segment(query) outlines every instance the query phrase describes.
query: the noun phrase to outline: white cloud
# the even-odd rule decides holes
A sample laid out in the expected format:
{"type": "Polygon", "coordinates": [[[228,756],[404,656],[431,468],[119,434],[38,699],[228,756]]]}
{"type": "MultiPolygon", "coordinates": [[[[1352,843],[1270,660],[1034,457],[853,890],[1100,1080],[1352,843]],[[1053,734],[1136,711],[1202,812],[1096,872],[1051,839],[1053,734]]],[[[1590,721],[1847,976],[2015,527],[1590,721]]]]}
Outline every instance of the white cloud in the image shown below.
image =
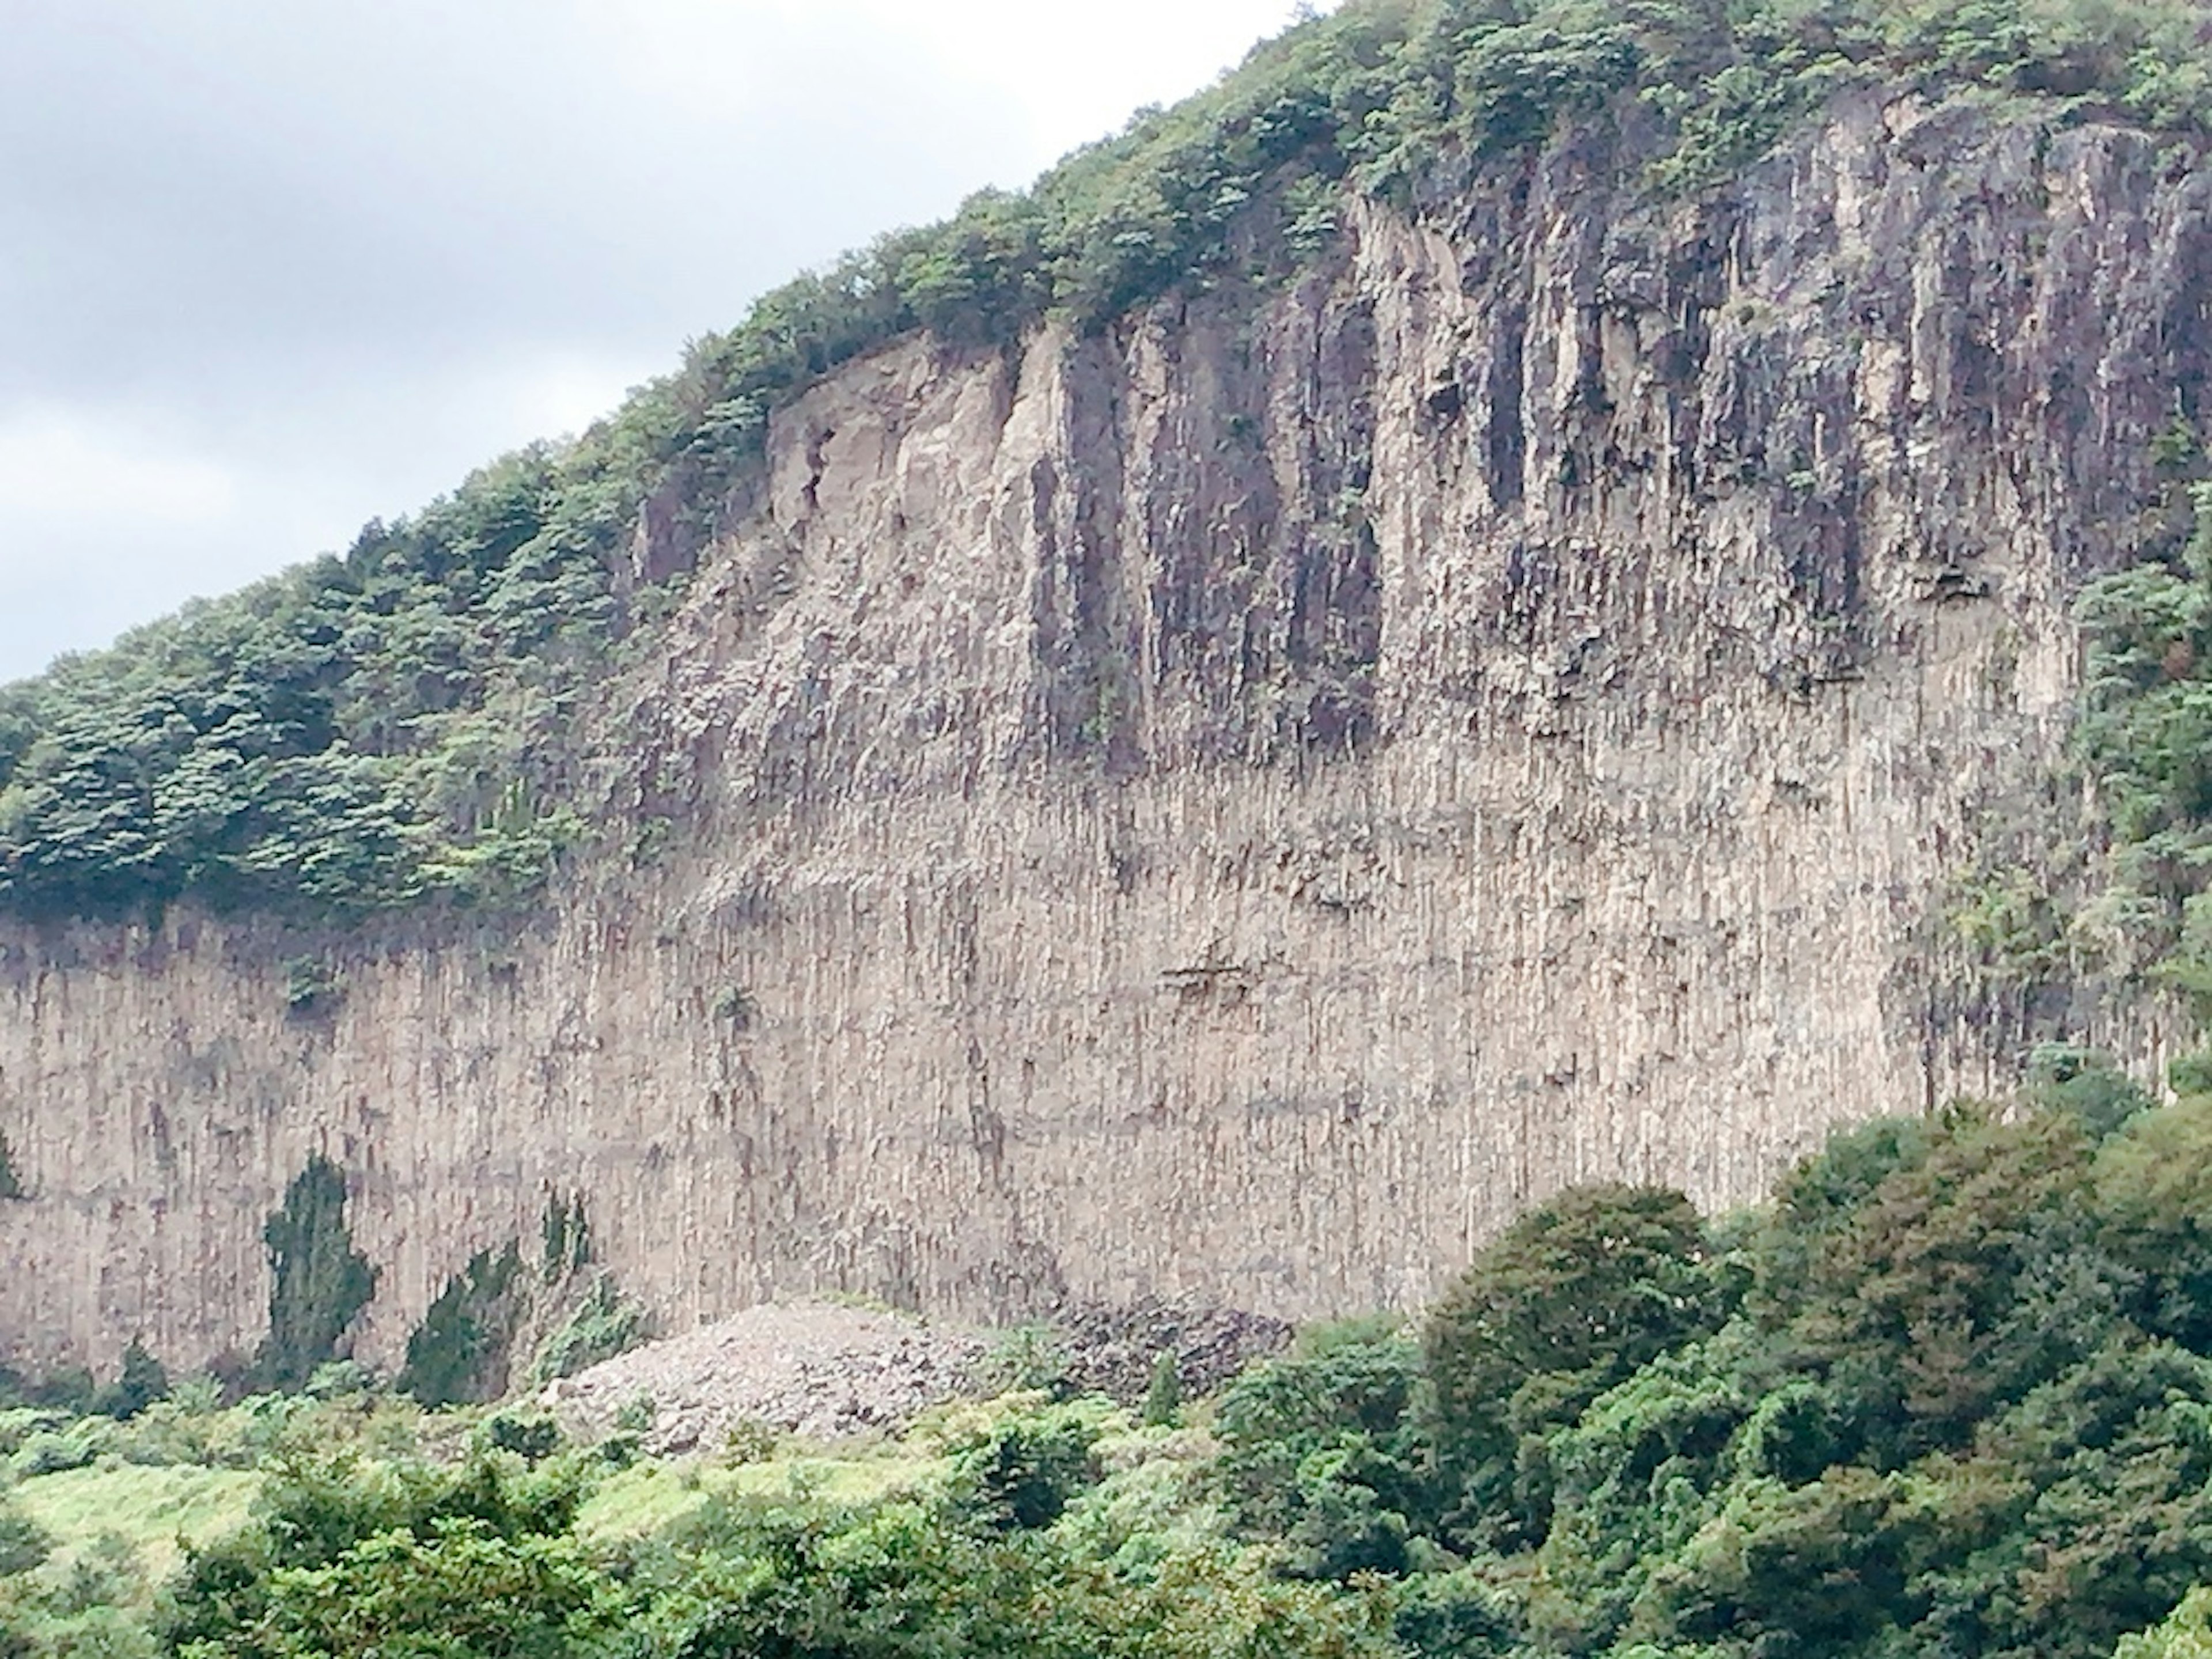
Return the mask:
{"type": "Polygon", "coordinates": [[[848,0],[845,6],[940,71],[1000,90],[1024,110],[1048,160],[1119,126],[1139,105],[1168,102],[1202,86],[1221,70],[1235,65],[1257,40],[1289,25],[1292,9],[1282,0],[1121,0],[1115,5],[1037,6],[1032,0],[972,0],[922,7],[887,0],[848,0]]]}
{"type": "Polygon", "coordinates": [[[175,605],[346,542],[364,519],[403,515],[507,447],[581,428],[635,383],[674,366],[684,339],[734,323],[752,295],[887,228],[940,217],[975,187],[1023,184],[1073,146],[1120,127],[1134,107],[1194,90],[1290,20],[1291,0],[73,0],[69,7],[14,9],[0,78],[0,228],[12,255],[0,268],[0,679],[175,605]]]}
{"type": "MultiPolygon", "coordinates": [[[[208,524],[230,514],[238,503],[236,479],[222,464],[210,458],[176,450],[150,434],[84,411],[23,410],[0,420],[0,523],[70,525],[78,531],[100,524],[125,533],[208,524]]],[[[37,553],[21,545],[0,545],[0,572],[19,572],[37,561],[37,553]]]]}

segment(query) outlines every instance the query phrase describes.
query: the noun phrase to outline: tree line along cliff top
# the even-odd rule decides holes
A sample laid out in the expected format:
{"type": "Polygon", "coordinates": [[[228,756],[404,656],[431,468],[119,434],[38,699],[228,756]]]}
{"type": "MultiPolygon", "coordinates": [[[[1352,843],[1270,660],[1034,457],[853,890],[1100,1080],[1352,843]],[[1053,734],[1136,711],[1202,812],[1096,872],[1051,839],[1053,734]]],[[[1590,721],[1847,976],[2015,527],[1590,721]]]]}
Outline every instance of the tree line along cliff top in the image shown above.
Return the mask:
{"type": "Polygon", "coordinates": [[[527,896],[591,830],[581,700],[657,606],[654,594],[617,592],[615,556],[649,495],[678,500],[702,517],[757,459],[772,410],[838,365],[915,329],[960,343],[1006,343],[1048,319],[1093,331],[1170,291],[1228,275],[1255,245],[1284,270],[1321,253],[1354,193],[1413,210],[1468,165],[1511,166],[1576,120],[1633,123],[1650,192],[1690,196],[1724,183],[1840,89],[1913,82],[2196,137],[2212,122],[2212,46],[2203,8],[2175,0],[1358,0],[1264,44],[1212,88],[1071,155],[1024,193],[981,192],[945,223],[901,232],[762,297],[738,327],[695,341],[677,372],[643,387],[580,438],[502,457],[411,518],[367,526],[350,549],[184,611],[0,691],[0,908],[30,920],[150,916],[182,900],[207,909],[330,922],[428,903],[501,906],[527,896]]]}

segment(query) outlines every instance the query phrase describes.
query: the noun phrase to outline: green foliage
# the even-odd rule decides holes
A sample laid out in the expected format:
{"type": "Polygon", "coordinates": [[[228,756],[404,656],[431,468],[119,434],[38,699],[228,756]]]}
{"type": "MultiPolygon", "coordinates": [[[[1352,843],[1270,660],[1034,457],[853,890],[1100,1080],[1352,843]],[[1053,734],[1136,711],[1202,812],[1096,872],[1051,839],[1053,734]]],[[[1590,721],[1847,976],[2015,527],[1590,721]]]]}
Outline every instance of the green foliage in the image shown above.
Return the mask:
{"type": "Polygon", "coordinates": [[[340,1357],[347,1330],[374,1293],[375,1274],[365,1257],[355,1249],[344,1214],[347,1183],[337,1166],[317,1153],[289,1185],[283,1206],[270,1218],[263,1231],[271,1273],[270,1332],[255,1361],[255,1376],[264,1386],[278,1389],[298,1389],[324,1364],[340,1357]]]}
{"type": "Polygon", "coordinates": [[[1172,1352],[1163,1352],[1156,1357],[1142,1407],[1141,1420],[1149,1426],[1173,1426],[1180,1419],[1182,1400],[1180,1369],[1176,1355],[1172,1352]]]}
{"type": "Polygon", "coordinates": [[[1626,1655],[1650,1650],[1805,1656],[1912,1652],[2089,1656],[2163,1613],[2212,1570],[2212,1505],[2207,1505],[2208,1258],[2197,1227],[2212,1154],[2196,1103],[2155,1108],[2109,1068],[2077,1054],[2042,1055],[2030,1104],[2008,1115],[1960,1108],[1934,1120],[1879,1121],[1843,1136],[1794,1172],[1744,1246],[1751,1291],[1717,1334],[1652,1358],[1545,1437],[1553,1513],[1534,1550],[1528,1633],[1545,1649],[1626,1655]]]}
{"type": "Polygon", "coordinates": [[[1066,1386],[1071,1362],[1066,1346],[1055,1327],[1035,1322],[1003,1332],[978,1366],[978,1381],[985,1386],[1004,1391],[1060,1393],[1066,1386]]]}
{"type": "Polygon", "coordinates": [[[548,1285],[560,1283],[582,1269],[592,1259],[591,1233],[583,1195],[580,1193],[566,1198],[557,1193],[550,1197],[541,1223],[542,1244],[540,1274],[548,1285]]]}
{"type": "Polygon", "coordinates": [[[743,1419],[731,1424],[724,1435],[721,1455],[725,1461],[734,1466],[762,1462],[772,1458],[787,1438],[783,1431],[775,1425],[757,1419],[743,1419]]]}
{"type": "Polygon", "coordinates": [[[1725,1285],[1713,1270],[1704,1224],[1682,1194],[1668,1189],[1602,1184],[1571,1189],[1517,1220],[1477,1258],[1431,1311],[1423,1335],[1427,1375],[1434,1393],[1437,1453],[1443,1468],[1464,1491],[1469,1517],[1540,1533],[1549,1507],[1545,1438],[1636,1369],[1716,1328],[1725,1311],[1725,1285]]]}
{"type": "Polygon", "coordinates": [[[170,1383],[166,1367],[135,1337],[124,1353],[118,1378],[98,1391],[90,1405],[93,1413],[122,1420],[132,1419],[169,1394],[170,1383]]]}
{"type": "Polygon", "coordinates": [[[287,1009],[295,1014],[303,1015],[329,1007],[337,989],[335,974],[328,963],[318,957],[304,957],[292,959],[284,963],[285,1000],[287,1009]]]}
{"type": "Polygon", "coordinates": [[[479,1433],[483,1444],[490,1449],[512,1453],[532,1465],[542,1462],[561,1449],[564,1439],[558,1424],[553,1418],[540,1412],[501,1411],[485,1420],[479,1433]]]}
{"type": "Polygon", "coordinates": [[[2037,1103],[2073,1113],[2093,1138],[2102,1139],[2156,1103],[2152,1094],[2100,1051],[2067,1044],[2040,1044],[2030,1054],[2026,1069],[2028,1097],[2037,1103]]]}
{"type": "Polygon", "coordinates": [[[2125,1637],[2113,1648],[2113,1659],[2212,1659],[2212,1589],[2193,1589],[2164,1621],[2151,1630],[2125,1637]]]}
{"type": "Polygon", "coordinates": [[[1930,1609],[1922,1625],[1934,1644],[1993,1653],[2104,1654],[2121,1634],[2159,1619],[2212,1569],[2212,1438],[2206,1427],[2212,1395],[2212,1362],[2170,1345],[2124,1332],[1990,1419],[1967,1453],[1924,1464],[1912,1524],[1928,1535],[1917,1589],[1930,1609]]]}
{"type": "MultiPolygon", "coordinates": [[[[351,549],[133,633],[106,652],[65,659],[39,679],[8,690],[17,746],[0,761],[0,903],[32,916],[151,915],[183,898],[213,909],[340,919],[440,896],[455,902],[501,902],[529,890],[575,830],[572,814],[536,805],[564,781],[563,743],[586,676],[602,662],[613,617],[604,556],[617,524],[593,524],[589,497],[610,483],[611,428],[562,453],[531,450],[489,466],[412,522],[368,527],[351,549]]],[[[319,993],[295,980],[286,994],[304,1008],[319,993]]]]}
{"type": "MultiPolygon", "coordinates": [[[[1358,0],[1264,45],[1214,87],[1073,155],[1024,193],[980,192],[944,224],[902,231],[762,297],[738,326],[695,343],[683,365],[570,443],[534,446],[493,462],[411,519],[367,526],[351,547],[0,690],[0,906],[25,916],[132,917],[179,903],[328,922],[427,904],[514,909],[529,900],[586,830],[592,700],[626,627],[660,608],[643,594],[619,601],[611,574],[647,498],[678,503],[678,540],[702,540],[731,486],[756,465],[774,412],[829,370],[907,331],[925,328],[958,347],[1005,346],[1048,316],[1094,331],[1170,292],[1272,274],[1326,254],[1353,192],[1413,204],[1474,160],[1501,167],[1582,121],[1661,191],[1700,190],[1728,178],[1837,87],[1908,76],[1939,89],[2078,102],[2163,131],[2202,131],[2212,109],[2212,51],[2187,0],[1745,0],[1725,7],[1703,0],[1358,0]]],[[[2114,772],[2116,799],[2144,842],[2127,887],[2172,910],[2195,894],[2191,800],[2201,697],[2173,687],[2137,717],[2108,708],[2089,747],[2140,750],[2142,763],[2114,772]]],[[[2201,632],[2189,579],[2162,585],[2154,571],[2088,599],[2095,627],[2112,637],[2103,684],[2133,687],[2124,614],[2148,610],[2201,632]]],[[[2206,946],[2191,933],[2186,963],[2211,986],[2206,946]]],[[[321,993],[289,986],[303,1010],[321,993]]]]}
{"type": "Polygon", "coordinates": [[[511,1242],[504,1249],[480,1250],[446,1285],[410,1336],[397,1387],[424,1406],[434,1407],[496,1398],[506,1390],[509,1349],[522,1311],[522,1261],[518,1245],[511,1242]]]}
{"type": "Polygon", "coordinates": [[[2081,1219],[2089,1187],[2089,1141],[2073,1112],[2051,1109],[2014,1120],[1964,1108],[1954,1113],[1918,1162],[1889,1172],[1812,1252],[1787,1334],[1794,1350],[1823,1370],[1876,1462],[1887,1467],[1963,1437],[1995,1401],[2031,1387],[2099,1334],[2099,1322],[2075,1323],[2072,1304],[2085,1294],[2093,1311],[2112,1288],[2112,1266],[2094,1251],[2081,1219]]]}
{"type": "Polygon", "coordinates": [[[262,1494],[254,1526],[229,1540],[191,1551],[167,1601],[162,1634],[171,1650],[198,1659],[307,1659],[309,1655],[380,1652],[425,1656],[555,1655],[584,1651],[615,1626],[614,1590],[570,1536],[582,1488],[565,1464],[524,1474],[518,1464],[481,1455],[453,1469],[412,1463],[372,1469],[344,1457],[282,1462],[262,1494]]]}
{"type": "Polygon", "coordinates": [[[1340,1579],[1356,1572],[1401,1573],[1409,1566],[1411,1539],[1433,1522],[1436,1506],[1425,1442],[1414,1409],[1420,1374],[1420,1349],[1412,1338],[1388,1326],[1310,1345],[1246,1370],[1224,1389],[1217,1405],[1214,1426],[1223,1445],[1213,1474],[1234,1525],[1244,1537],[1281,1539],[1285,1570],[1299,1577],[1340,1579]]]}
{"type": "MultiPolygon", "coordinates": [[[[41,1610],[35,1607],[9,1608],[0,1605],[0,1653],[21,1654],[27,1659],[157,1659],[161,1650],[140,1621],[129,1612],[113,1606],[96,1605],[73,1610],[41,1610]]],[[[42,1599],[66,1602],[67,1597],[42,1599]]]]}
{"type": "Polygon", "coordinates": [[[2100,935],[2107,952],[2120,967],[2162,981],[2191,998],[2201,1013],[2212,1004],[2212,482],[2190,478],[2206,465],[2194,433],[2183,424],[2158,446],[2166,493],[2159,510],[2172,529],[2143,562],[2087,584],[2075,604],[2085,641],[2084,692],[2074,740],[2109,840],[2100,890],[2085,908],[2080,927],[2100,935]]]}
{"type": "Polygon", "coordinates": [[[717,1504],[676,1531],[652,1626],[662,1651],[691,1659],[753,1659],[753,1656],[972,1655],[1019,1659],[1381,1659],[1388,1653],[1389,1603],[1381,1596],[1274,1581],[1249,1554],[1213,1541],[1173,1550],[1140,1572],[1125,1572],[1091,1557],[1054,1529],[1010,1531],[966,1525],[959,1514],[917,1501],[893,1501],[868,1510],[814,1516],[717,1504]]]}
{"type": "MultiPolygon", "coordinates": [[[[527,1534],[508,1539],[473,1517],[440,1517],[422,1534],[398,1529],[366,1538],[324,1566],[280,1571],[270,1576],[266,1607],[252,1628],[219,1650],[245,1659],[321,1659],[329,1655],[374,1653],[404,1659],[573,1659],[595,1652],[611,1652],[625,1613],[620,1593],[573,1539],[527,1534]]],[[[187,1645],[184,1654],[212,1651],[187,1645]]]]}
{"type": "MultiPolygon", "coordinates": [[[[1613,1185],[1565,1192],[1486,1246],[1415,1335],[1389,1319],[1322,1327],[1231,1381],[1188,1427],[1139,1426],[1112,1402],[1033,1393],[947,1408],[856,1487],[849,1466],[750,1433],[728,1458],[613,1473],[639,1454],[634,1434],[595,1454],[562,1449],[553,1425],[509,1412],[484,1419],[465,1451],[451,1423],[439,1465],[395,1443],[370,1456],[325,1449],[375,1439],[374,1397],[260,1399],[218,1416],[252,1425],[265,1468],[252,1525],[192,1547],[156,1604],[146,1601],[143,1533],[105,1551],[79,1533],[0,1589],[0,1632],[45,1653],[73,1640],[152,1641],[134,1607],[152,1606],[161,1652],[269,1659],[340,1653],[920,1656],[1504,1659],[1540,1654],[1650,1659],[1887,1659],[1916,1653],[2060,1659],[2145,1654],[2201,1646],[2212,1557],[2212,1095],[2157,1106],[2095,1055],[2051,1049],[2020,1101],[1863,1125],[1793,1170],[1765,1210],[1709,1230],[1674,1193],[1613,1185]],[[575,1526],[587,1482],[604,1480],[608,1514],[653,1515],[651,1535],[575,1526]]],[[[128,1456],[175,1437],[173,1401],[120,1422],[27,1411],[0,1418],[19,1467],[128,1456]]],[[[27,1476],[19,1512],[61,1534],[40,1484],[107,1480],[88,1469],[27,1476]]],[[[102,1522],[118,1505],[88,1492],[76,1507],[102,1522]]]]}
{"type": "Polygon", "coordinates": [[[1014,1418],[1000,1425],[962,1460],[959,1478],[972,1488],[975,1512],[988,1524],[1002,1530],[1036,1529],[1056,1521],[1079,1492],[1096,1482],[1101,1473],[1093,1449],[1101,1429],[1096,1413],[1077,1407],[1058,1407],[1014,1418]]]}
{"type": "Polygon", "coordinates": [[[31,1433],[12,1455],[9,1468],[17,1478],[24,1480],[88,1467],[100,1454],[96,1438],[81,1425],[59,1431],[42,1430],[31,1433]]]}
{"type": "Polygon", "coordinates": [[[27,1200],[29,1194],[15,1165],[13,1152],[3,1132],[0,1133],[0,1201],[27,1200]]]}
{"type": "Polygon", "coordinates": [[[611,1274],[602,1273],[593,1279],[573,1313],[544,1339],[529,1365],[527,1382],[534,1388],[570,1375],[629,1351],[650,1334],[650,1319],[644,1307],[622,1295],[611,1274]]]}
{"type": "Polygon", "coordinates": [[[19,1504],[5,1496],[0,1496],[0,1578],[10,1577],[33,1571],[43,1564],[52,1552],[53,1541],[51,1536],[23,1511],[19,1504]]]}
{"type": "Polygon", "coordinates": [[[2075,946],[2069,935],[2068,918],[2045,882],[2027,870],[2014,866],[1982,872],[1960,884],[1949,906],[1947,918],[1953,931],[1972,950],[1990,975],[2002,981],[2033,984],[2057,976],[2073,962],[2075,946]]]}

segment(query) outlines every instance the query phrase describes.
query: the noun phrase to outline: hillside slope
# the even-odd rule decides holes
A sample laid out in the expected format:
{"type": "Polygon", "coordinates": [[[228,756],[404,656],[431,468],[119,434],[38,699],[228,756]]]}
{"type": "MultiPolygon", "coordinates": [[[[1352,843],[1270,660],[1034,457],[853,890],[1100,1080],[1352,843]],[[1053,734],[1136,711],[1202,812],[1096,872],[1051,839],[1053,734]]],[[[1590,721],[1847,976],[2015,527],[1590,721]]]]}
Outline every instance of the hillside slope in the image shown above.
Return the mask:
{"type": "MultiPolygon", "coordinates": [[[[1691,195],[1653,187],[1638,115],[1572,120],[1548,143],[1441,164],[1399,203],[1340,184],[1304,199],[1315,246],[1285,264],[1272,204],[1228,218],[1219,258],[1108,320],[1045,308],[1009,340],[911,331],[872,345],[762,414],[758,464],[668,471],[606,556],[605,588],[653,618],[538,718],[611,735],[593,762],[556,765],[598,837],[526,909],[434,910],[371,923],[185,899],[136,921],[32,915],[0,945],[0,1128],[22,1198],[0,1203],[0,1338],[19,1364],[112,1358],[134,1334],[177,1364],[255,1346],[270,1318],[264,1222],[317,1153],[345,1171],[352,1237],[377,1276],[358,1351],[394,1360],[430,1301],[475,1253],[536,1236],[550,1198],[583,1195],[596,1259],[677,1328],[781,1291],[840,1288],[972,1316],[1006,1316],[1061,1298],[1199,1294],[1287,1315],[1420,1299],[1515,1209],[1576,1179],[1672,1181],[1714,1206],[1747,1200],[1834,1121],[2001,1085],[2045,1014],[1972,981],[1939,917],[1990,817],[2039,811],[2074,707],[2073,586],[2135,553],[2157,437],[2212,369],[2212,179],[2198,149],[2047,100],[1937,97],[1889,82],[1843,92],[1734,181],[1691,195]]],[[[2104,1032],[2075,1024],[2159,1059],[2155,1018],[2104,1032]]]]}

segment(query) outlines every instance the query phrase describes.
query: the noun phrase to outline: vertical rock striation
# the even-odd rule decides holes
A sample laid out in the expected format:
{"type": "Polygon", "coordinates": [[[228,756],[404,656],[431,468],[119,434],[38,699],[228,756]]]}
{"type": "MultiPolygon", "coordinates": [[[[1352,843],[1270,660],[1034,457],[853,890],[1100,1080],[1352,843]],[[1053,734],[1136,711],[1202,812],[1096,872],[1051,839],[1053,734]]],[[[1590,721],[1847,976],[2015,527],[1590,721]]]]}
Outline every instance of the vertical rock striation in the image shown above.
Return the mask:
{"type": "MultiPolygon", "coordinates": [[[[839,372],[775,418],[765,475],[724,503],[676,615],[609,692],[617,823],[677,821],[664,855],[580,869],[529,932],[348,945],[327,1009],[288,1010],[281,941],[180,916],[157,930],[14,937],[0,958],[0,1122],[31,1198],[0,1204],[0,1339],[20,1363],[111,1357],[135,1334],[177,1364],[256,1341],[266,1313],[261,1221],[314,1151],[349,1171],[355,1235],[381,1274],[362,1348],[388,1359],[446,1278],[481,1247],[533,1232],[549,1194],[586,1194],[599,1258],[678,1326],[788,1290],[842,1287],[978,1316],[1054,1301],[1199,1294],[1284,1315],[1418,1300],[1514,1209],[1579,1178],[1663,1179],[1713,1206],[1746,1201],[1833,1122],[2000,1084],[2017,1058],[2017,1022],[1957,988],[1929,921],[1984,813],[2031,790],[2057,754],[2073,694],[2072,585],[2130,554],[2154,434],[2199,400],[2212,358],[2210,171],[2133,131],[1871,96],[1842,106],[1719,198],[1655,204],[1595,139],[1439,186],[1410,214],[1349,204],[1334,250],[1294,279],[1219,279],[1093,337],[1047,331],[1006,354],[909,340],[839,372]]],[[[640,526],[640,571],[672,567],[665,502],[640,526]]]]}

